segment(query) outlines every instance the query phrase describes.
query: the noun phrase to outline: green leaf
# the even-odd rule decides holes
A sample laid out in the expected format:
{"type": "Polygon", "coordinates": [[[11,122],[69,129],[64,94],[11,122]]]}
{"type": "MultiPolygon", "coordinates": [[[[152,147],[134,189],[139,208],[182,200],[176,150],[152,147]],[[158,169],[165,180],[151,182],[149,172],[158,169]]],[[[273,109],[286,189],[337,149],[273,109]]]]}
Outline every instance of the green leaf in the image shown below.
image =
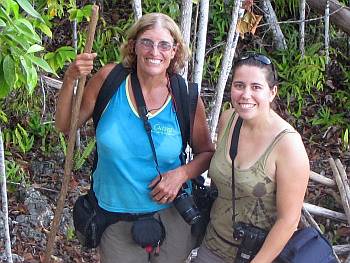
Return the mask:
{"type": "MultiPolygon", "coordinates": [[[[18,44],[23,49],[16,48],[21,52],[19,53],[24,53],[28,48],[29,50],[31,40],[27,40],[27,38],[22,35],[17,34],[19,33],[13,32],[9,32],[6,34],[9,38],[9,39],[13,40],[16,43],[11,43],[14,46],[11,46],[11,49],[15,49],[13,48],[18,45],[15,45],[18,44]]],[[[12,52],[12,54],[17,54],[17,52],[12,52]]],[[[9,42],[8,40],[9,44],[10,44],[10,40],[9,42]]]]}
{"type": "Polygon", "coordinates": [[[33,53],[44,50],[44,47],[41,46],[37,44],[32,45],[29,49],[28,48],[27,54],[29,53],[33,53]]]}
{"type": "MultiPolygon", "coordinates": [[[[33,82],[31,79],[32,79],[31,75],[32,73],[31,69],[33,66],[32,62],[27,58],[29,57],[20,56],[20,60],[22,67],[23,71],[25,72],[26,82],[29,87],[29,91],[31,88],[31,86],[33,82]]],[[[35,74],[37,74],[36,72],[35,70],[35,74]]]]}
{"type": "Polygon", "coordinates": [[[11,89],[9,85],[6,83],[3,72],[4,71],[0,70],[0,98],[6,98],[9,93],[11,89]]]}
{"type": "Polygon", "coordinates": [[[14,62],[10,55],[6,55],[3,62],[3,68],[4,76],[5,80],[8,85],[8,86],[13,87],[15,83],[16,79],[15,63],[14,62]]]}
{"type": "Polygon", "coordinates": [[[20,18],[15,21],[15,23],[17,26],[20,32],[21,33],[30,39],[34,40],[32,41],[38,43],[42,42],[41,41],[41,39],[39,36],[35,31],[32,25],[28,20],[20,18]]]}
{"type": "Polygon", "coordinates": [[[56,75],[56,74],[44,59],[38,57],[32,56],[28,56],[29,59],[35,64],[41,68],[45,71],[56,75]]]}
{"type": "Polygon", "coordinates": [[[9,1],[9,5],[10,11],[11,9],[13,13],[15,18],[17,19],[19,16],[19,8],[18,4],[14,1],[10,0],[12,1],[9,1]]]}
{"type": "Polygon", "coordinates": [[[51,29],[45,24],[43,23],[39,23],[35,26],[38,28],[46,35],[51,38],[52,38],[52,33],[51,29]]]}
{"type": "Polygon", "coordinates": [[[29,94],[32,94],[37,84],[38,78],[38,74],[33,64],[32,67],[29,68],[29,76],[27,84],[27,89],[28,87],[29,94]]]}
{"type": "Polygon", "coordinates": [[[42,22],[44,22],[44,21],[40,15],[27,0],[16,0],[17,2],[21,7],[22,8],[30,15],[38,19],[42,22]]]}
{"type": "Polygon", "coordinates": [[[0,20],[0,27],[5,27],[6,25],[6,24],[1,18],[0,20]]]}

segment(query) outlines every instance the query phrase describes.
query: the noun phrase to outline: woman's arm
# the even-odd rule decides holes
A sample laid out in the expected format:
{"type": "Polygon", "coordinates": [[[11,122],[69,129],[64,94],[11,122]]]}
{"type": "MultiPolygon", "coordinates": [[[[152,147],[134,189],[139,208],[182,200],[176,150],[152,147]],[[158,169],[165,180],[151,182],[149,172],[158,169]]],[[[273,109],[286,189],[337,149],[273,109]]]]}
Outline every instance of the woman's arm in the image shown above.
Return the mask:
{"type": "MultiPolygon", "coordinates": [[[[81,77],[89,75],[93,67],[93,61],[96,56],[96,54],[83,53],[78,55],[76,59],[68,68],[65,73],[63,82],[58,99],[55,120],[56,128],[61,131],[67,134],[69,131],[71,118],[73,93],[75,81],[81,77]]],[[[91,117],[99,91],[107,75],[113,68],[114,64],[108,64],[98,71],[88,82],[84,90],[79,114],[78,127],[80,127],[91,117]]]]}
{"type": "Polygon", "coordinates": [[[278,256],[296,229],[300,219],[301,211],[309,177],[310,170],[308,157],[301,139],[300,135],[296,133],[292,133],[284,136],[276,146],[276,177],[277,191],[276,195],[277,209],[277,219],[269,233],[261,249],[252,261],[252,263],[270,263],[278,256]]]}
{"type": "Polygon", "coordinates": [[[214,146],[210,138],[203,102],[199,97],[194,122],[192,139],[194,158],[191,162],[176,169],[163,174],[163,178],[159,183],[159,177],[157,176],[152,182],[149,187],[155,187],[152,191],[152,195],[155,201],[162,203],[172,202],[175,198],[182,185],[188,180],[196,177],[208,169],[212,157],[214,152],[214,146]],[[169,197],[166,200],[165,197],[169,197]]]}

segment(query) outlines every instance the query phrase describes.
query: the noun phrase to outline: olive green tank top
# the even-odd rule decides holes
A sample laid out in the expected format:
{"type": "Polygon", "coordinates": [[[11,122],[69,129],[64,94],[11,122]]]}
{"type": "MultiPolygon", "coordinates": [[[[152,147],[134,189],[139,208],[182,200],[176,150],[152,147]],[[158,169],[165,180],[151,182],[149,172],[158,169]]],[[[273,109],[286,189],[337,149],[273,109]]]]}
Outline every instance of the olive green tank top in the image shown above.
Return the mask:
{"type": "MultiPolygon", "coordinates": [[[[211,161],[209,171],[209,175],[218,189],[218,197],[215,201],[212,207],[210,221],[208,225],[204,241],[205,246],[215,254],[224,259],[225,262],[233,262],[239,242],[233,239],[232,204],[232,167],[226,156],[228,149],[229,132],[232,126],[235,114],[233,113],[227,125],[224,129],[224,134],[218,143],[216,151],[211,161]]],[[[271,229],[276,219],[276,182],[266,175],[266,160],[276,144],[285,134],[296,131],[284,130],[277,135],[269,146],[259,159],[249,169],[234,169],[235,183],[235,221],[249,223],[267,230],[271,229]]]]}

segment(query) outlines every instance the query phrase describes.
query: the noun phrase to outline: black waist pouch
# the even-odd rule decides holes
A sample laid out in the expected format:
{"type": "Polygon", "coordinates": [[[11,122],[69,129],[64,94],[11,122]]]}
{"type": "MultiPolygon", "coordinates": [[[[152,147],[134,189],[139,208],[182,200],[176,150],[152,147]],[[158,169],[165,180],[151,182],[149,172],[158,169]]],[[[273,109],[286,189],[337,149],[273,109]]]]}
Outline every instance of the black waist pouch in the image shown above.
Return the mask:
{"type": "Polygon", "coordinates": [[[75,203],[73,209],[73,219],[76,235],[81,245],[87,248],[96,248],[99,244],[103,233],[106,228],[110,225],[117,222],[120,218],[119,219],[118,213],[112,213],[104,210],[98,206],[96,198],[93,191],[90,190],[88,194],[83,195],[78,198],[75,203]]]}
{"type": "Polygon", "coordinates": [[[131,231],[132,237],[135,242],[142,247],[150,250],[151,252],[154,248],[158,248],[162,244],[164,240],[166,235],[164,226],[160,218],[156,219],[152,213],[147,215],[141,216],[133,222],[133,225],[131,231]]]}
{"type": "Polygon", "coordinates": [[[133,224],[131,232],[133,240],[139,245],[144,248],[149,247],[155,248],[161,245],[165,238],[165,229],[160,219],[154,218],[154,213],[140,214],[119,213],[106,211],[98,205],[94,192],[91,189],[87,194],[80,196],[76,201],[73,208],[73,219],[76,236],[83,247],[88,248],[96,248],[99,244],[104,231],[110,225],[120,221],[132,221],[133,224]]]}

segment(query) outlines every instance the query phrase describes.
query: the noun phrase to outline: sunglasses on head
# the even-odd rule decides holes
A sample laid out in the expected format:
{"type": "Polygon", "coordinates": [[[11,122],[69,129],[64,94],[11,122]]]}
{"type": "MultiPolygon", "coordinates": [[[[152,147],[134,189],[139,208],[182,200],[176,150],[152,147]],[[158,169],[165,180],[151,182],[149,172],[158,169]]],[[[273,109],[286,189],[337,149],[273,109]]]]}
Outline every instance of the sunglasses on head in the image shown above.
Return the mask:
{"type": "Polygon", "coordinates": [[[275,68],[273,64],[271,59],[268,57],[262,54],[256,53],[248,53],[238,58],[238,61],[243,61],[251,58],[265,65],[271,65],[272,70],[274,74],[274,79],[277,80],[277,78],[275,68]]]}

